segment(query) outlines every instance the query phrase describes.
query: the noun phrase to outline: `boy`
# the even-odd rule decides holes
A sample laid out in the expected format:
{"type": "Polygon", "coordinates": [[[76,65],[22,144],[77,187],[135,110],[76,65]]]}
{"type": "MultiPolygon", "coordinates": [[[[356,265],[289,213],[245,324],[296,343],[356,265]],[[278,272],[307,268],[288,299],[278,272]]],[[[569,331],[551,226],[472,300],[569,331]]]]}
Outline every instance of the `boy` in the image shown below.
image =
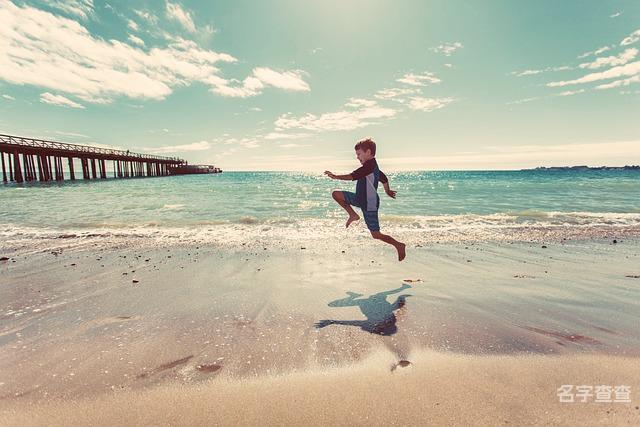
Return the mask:
{"type": "Polygon", "coordinates": [[[372,139],[364,139],[355,145],[356,156],[362,166],[351,173],[344,175],[336,175],[329,171],[323,172],[332,179],[345,180],[357,180],[356,193],[336,190],[331,194],[337,203],[345,209],[349,215],[346,225],[347,228],[352,222],[360,219],[359,215],[353,210],[352,206],[360,207],[362,211],[368,228],[373,238],[383,241],[394,246],[398,253],[398,260],[402,261],[406,255],[405,249],[406,245],[390,236],[381,233],[378,220],[379,197],[377,193],[378,181],[383,184],[386,194],[390,197],[395,198],[396,192],[390,189],[388,179],[384,173],[379,170],[375,157],[376,145],[372,139]]]}

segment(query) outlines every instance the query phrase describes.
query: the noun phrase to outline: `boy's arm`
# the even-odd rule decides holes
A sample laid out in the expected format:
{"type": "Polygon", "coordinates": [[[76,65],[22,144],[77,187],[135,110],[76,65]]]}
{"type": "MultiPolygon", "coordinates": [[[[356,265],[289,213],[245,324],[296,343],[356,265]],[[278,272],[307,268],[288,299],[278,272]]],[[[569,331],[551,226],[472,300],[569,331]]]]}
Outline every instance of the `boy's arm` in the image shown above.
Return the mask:
{"type": "Polygon", "coordinates": [[[395,198],[396,194],[396,192],[390,189],[388,177],[381,171],[379,173],[379,180],[383,185],[385,192],[389,197],[394,198],[395,198]]]}
{"type": "Polygon", "coordinates": [[[356,180],[364,177],[373,171],[373,163],[368,163],[353,171],[352,173],[343,175],[336,175],[329,171],[325,171],[326,175],[333,179],[346,180],[356,180]]]}
{"type": "Polygon", "coordinates": [[[336,175],[329,171],[326,171],[323,173],[333,179],[344,180],[353,180],[351,174],[341,175],[336,175]]]}

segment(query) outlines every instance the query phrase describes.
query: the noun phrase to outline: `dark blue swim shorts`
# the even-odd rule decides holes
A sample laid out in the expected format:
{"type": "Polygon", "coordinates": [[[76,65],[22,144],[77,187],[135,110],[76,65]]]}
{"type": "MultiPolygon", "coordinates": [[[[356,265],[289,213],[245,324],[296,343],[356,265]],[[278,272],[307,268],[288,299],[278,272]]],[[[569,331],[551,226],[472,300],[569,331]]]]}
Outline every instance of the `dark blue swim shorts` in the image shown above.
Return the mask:
{"type": "Polygon", "coordinates": [[[362,208],[358,202],[356,201],[356,197],[355,193],[347,191],[342,191],[344,199],[349,205],[354,206],[361,208],[365,222],[367,226],[370,231],[379,231],[380,229],[377,210],[372,211],[368,211],[362,208]]]}

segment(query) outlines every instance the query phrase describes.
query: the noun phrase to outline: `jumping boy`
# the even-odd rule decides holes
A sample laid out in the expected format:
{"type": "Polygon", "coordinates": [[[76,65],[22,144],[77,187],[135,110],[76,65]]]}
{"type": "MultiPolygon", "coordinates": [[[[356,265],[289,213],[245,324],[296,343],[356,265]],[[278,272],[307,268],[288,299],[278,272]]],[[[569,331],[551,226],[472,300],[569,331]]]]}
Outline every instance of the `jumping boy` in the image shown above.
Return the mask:
{"type": "Polygon", "coordinates": [[[346,210],[349,215],[346,225],[347,228],[352,222],[360,219],[359,215],[353,210],[352,205],[361,208],[367,226],[373,238],[383,241],[394,246],[398,254],[398,260],[402,261],[406,255],[405,249],[406,245],[390,236],[381,233],[378,220],[379,198],[377,193],[378,181],[383,184],[386,193],[390,198],[395,198],[396,192],[390,189],[388,179],[384,173],[379,170],[375,157],[376,145],[372,139],[364,139],[355,145],[356,156],[362,165],[350,174],[342,175],[336,175],[329,171],[323,172],[332,179],[345,180],[357,180],[356,192],[334,190],[332,195],[336,202],[346,210]]]}

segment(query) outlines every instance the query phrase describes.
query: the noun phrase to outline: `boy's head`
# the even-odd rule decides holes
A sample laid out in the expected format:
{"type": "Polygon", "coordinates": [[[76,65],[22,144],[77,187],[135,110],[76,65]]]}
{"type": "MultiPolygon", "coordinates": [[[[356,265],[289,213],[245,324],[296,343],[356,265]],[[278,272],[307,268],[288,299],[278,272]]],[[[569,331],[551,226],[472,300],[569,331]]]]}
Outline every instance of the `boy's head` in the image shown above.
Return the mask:
{"type": "Polygon", "coordinates": [[[356,155],[361,164],[374,157],[376,153],[376,144],[372,139],[368,138],[358,142],[355,146],[356,155]]]}

